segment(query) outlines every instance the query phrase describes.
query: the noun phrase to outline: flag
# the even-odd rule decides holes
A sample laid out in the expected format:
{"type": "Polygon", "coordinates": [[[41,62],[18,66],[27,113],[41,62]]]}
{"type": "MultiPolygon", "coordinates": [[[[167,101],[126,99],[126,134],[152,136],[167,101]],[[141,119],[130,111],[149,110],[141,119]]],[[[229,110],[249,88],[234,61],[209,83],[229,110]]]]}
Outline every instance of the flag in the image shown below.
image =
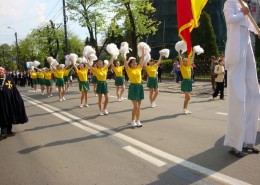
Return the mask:
{"type": "Polygon", "coordinates": [[[202,10],[206,4],[208,0],[178,0],[176,1],[177,5],[177,16],[179,35],[181,38],[181,39],[185,41],[187,45],[188,58],[190,58],[192,54],[192,45],[191,38],[190,34],[193,29],[194,28],[198,27],[198,23],[202,10]]]}

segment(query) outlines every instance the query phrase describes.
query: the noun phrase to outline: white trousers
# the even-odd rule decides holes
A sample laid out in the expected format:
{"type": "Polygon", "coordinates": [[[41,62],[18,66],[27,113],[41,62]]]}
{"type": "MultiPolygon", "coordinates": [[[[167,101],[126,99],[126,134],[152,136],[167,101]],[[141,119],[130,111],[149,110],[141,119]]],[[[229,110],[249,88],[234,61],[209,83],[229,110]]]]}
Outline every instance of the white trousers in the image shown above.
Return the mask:
{"type": "Polygon", "coordinates": [[[256,138],[257,132],[257,126],[259,110],[259,104],[260,98],[258,81],[255,60],[252,48],[251,43],[250,37],[248,29],[241,28],[240,32],[241,37],[239,38],[241,43],[237,43],[240,45],[240,53],[234,53],[234,55],[240,55],[240,61],[232,61],[232,65],[228,66],[227,70],[228,72],[228,87],[227,91],[228,103],[228,122],[224,145],[232,147],[238,150],[238,151],[242,151],[243,145],[255,145],[256,138]]]}

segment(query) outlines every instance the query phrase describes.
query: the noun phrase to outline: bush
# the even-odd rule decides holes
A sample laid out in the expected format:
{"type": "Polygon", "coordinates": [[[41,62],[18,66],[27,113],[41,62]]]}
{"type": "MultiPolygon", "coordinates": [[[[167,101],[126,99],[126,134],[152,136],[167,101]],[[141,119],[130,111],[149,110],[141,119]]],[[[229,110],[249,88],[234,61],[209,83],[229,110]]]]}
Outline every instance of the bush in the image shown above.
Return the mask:
{"type": "Polygon", "coordinates": [[[172,71],[173,67],[173,61],[170,59],[164,59],[166,60],[162,60],[161,64],[162,70],[163,68],[163,73],[170,73],[172,71]]]}

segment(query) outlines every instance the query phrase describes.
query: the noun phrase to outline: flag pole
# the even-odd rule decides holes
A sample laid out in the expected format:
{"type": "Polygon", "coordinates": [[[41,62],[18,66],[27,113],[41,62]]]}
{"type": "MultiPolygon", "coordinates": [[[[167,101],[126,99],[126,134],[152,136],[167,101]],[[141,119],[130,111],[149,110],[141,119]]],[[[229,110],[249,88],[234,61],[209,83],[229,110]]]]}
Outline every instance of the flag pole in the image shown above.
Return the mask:
{"type": "MultiPolygon", "coordinates": [[[[249,19],[255,28],[259,36],[260,36],[260,30],[255,20],[252,16],[251,13],[248,13],[247,15],[249,19]]],[[[246,7],[242,0],[238,0],[242,7],[245,8],[246,7]]]]}

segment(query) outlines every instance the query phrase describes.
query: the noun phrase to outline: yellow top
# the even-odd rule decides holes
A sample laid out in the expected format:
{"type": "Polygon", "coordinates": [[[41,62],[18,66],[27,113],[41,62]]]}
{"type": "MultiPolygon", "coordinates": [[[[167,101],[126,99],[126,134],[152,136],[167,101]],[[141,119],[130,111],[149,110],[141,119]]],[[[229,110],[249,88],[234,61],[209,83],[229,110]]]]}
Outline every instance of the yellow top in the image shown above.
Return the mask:
{"type": "Polygon", "coordinates": [[[80,81],[83,82],[84,82],[88,81],[87,76],[88,73],[88,69],[87,68],[81,69],[83,70],[79,70],[78,68],[74,68],[76,69],[75,73],[76,72],[78,76],[80,81]]]}
{"type": "Polygon", "coordinates": [[[123,72],[124,66],[120,66],[118,67],[114,67],[113,69],[115,73],[116,76],[123,76],[123,72]]]}
{"type": "Polygon", "coordinates": [[[156,73],[158,68],[158,65],[152,65],[150,66],[146,66],[146,70],[148,75],[148,77],[156,77],[156,73]]]}
{"type": "Polygon", "coordinates": [[[102,69],[96,68],[95,67],[93,72],[94,73],[98,80],[99,81],[105,81],[107,77],[108,69],[107,65],[106,67],[100,68],[102,69]]]}
{"type": "Polygon", "coordinates": [[[65,69],[64,72],[64,76],[68,76],[70,72],[70,69],[65,69]]]}
{"type": "Polygon", "coordinates": [[[37,78],[44,79],[44,72],[40,71],[42,72],[37,72],[37,78]]]}
{"type": "Polygon", "coordinates": [[[190,79],[191,77],[191,66],[189,65],[187,66],[181,65],[180,68],[183,79],[190,79]]]}
{"type": "Polygon", "coordinates": [[[128,67],[126,71],[128,76],[131,83],[140,83],[142,82],[142,78],[141,71],[142,73],[142,68],[139,64],[137,67],[138,68],[132,68],[128,67]]]}
{"type": "Polygon", "coordinates": [[[64,76],[64,74],[65,70],[63,69],[59,69],[61,70],[55,70],[54,72],[54,76],[57,78],[63,78],[64,76]]]}
{"type": "Polygon", "coordinates": [[[30,73],[30,74],[32,78],[33,79],[37,79],[37,73],[33,71],[31,72],[30,73]]]}
{"type": "Polygon", "coordinates": [[[52,76],[53,72],[51,71],[47,71],[49,72],[45,72],[44,75],[45,79],[47,80],[51,80],[52,78],[52,76]]]}

